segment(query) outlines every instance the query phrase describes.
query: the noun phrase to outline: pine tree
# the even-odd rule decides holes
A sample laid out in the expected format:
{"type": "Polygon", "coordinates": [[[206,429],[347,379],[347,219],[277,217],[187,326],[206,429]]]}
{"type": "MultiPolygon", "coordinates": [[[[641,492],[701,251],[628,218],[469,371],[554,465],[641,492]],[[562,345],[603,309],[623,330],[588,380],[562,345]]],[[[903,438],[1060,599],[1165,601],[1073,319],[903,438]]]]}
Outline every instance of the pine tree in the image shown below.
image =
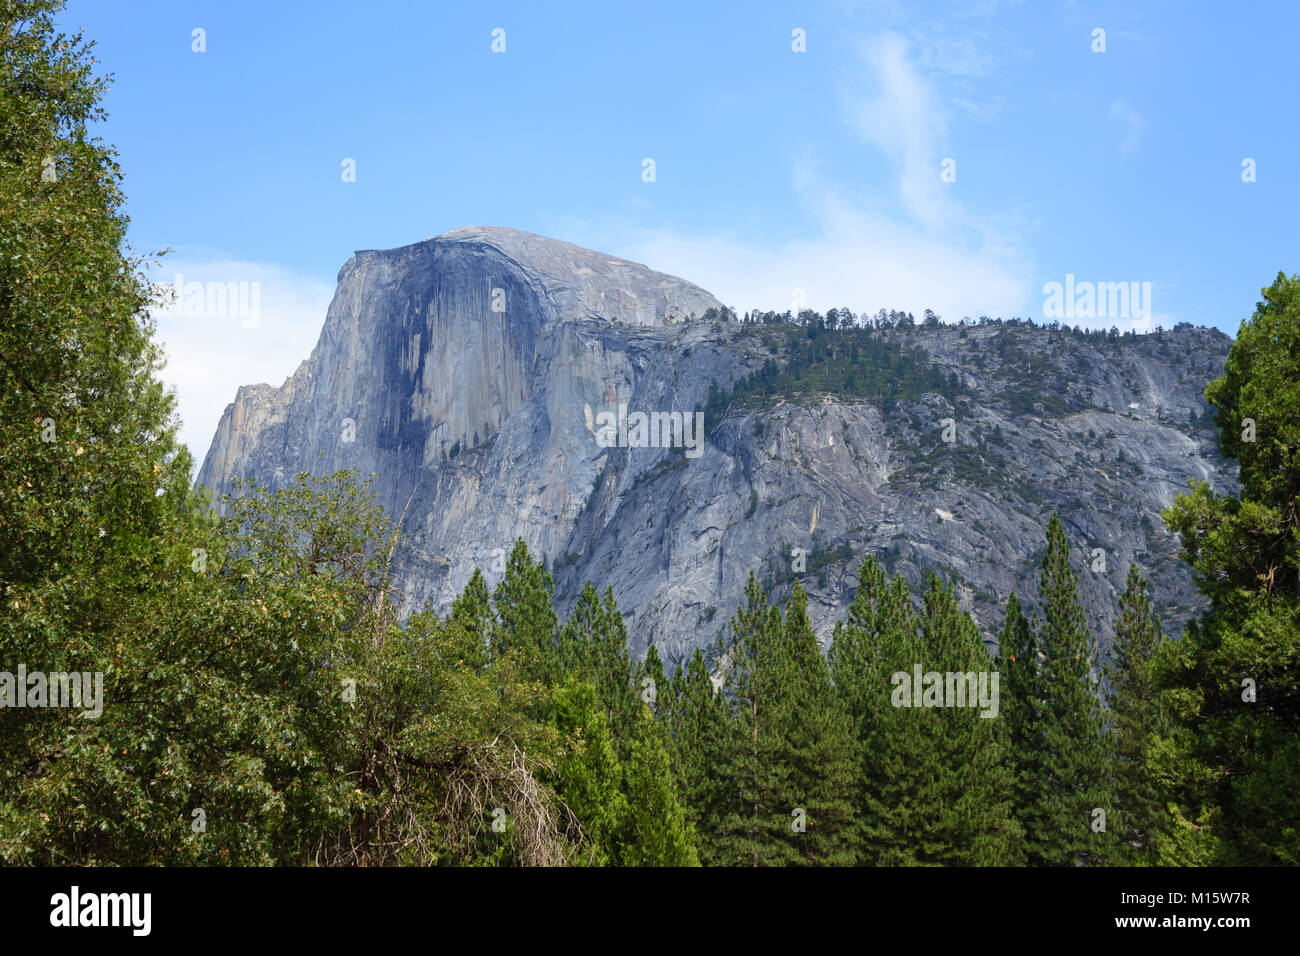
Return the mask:
{"type": "Polygon", "coordinates": [[[856,860],[857,836],[853,807],[858,767],[853,721],[831,684],[829,668],[807,615],[807,596],[797,581],[786,607],[782,639],[784,675],[778,689],[783,725],[778,728],[783,740],[776,757],[789,765],[790,812],[802,815],[791,819],[789,837],[796,862],[808,865],[850,865],[856,860]]]}
{"type": "Polygon", "coordinates": [[[544,684],[555,684],[560,674],[559,656],[556,642],[557,620],[552,604],[553,579],[541,563],[534,563],[523,539],[518,539],[509,555],[504,576],[492,596],[498,618],[491,642],[492,659],[511,657],[526,678],[544,684]]]}
{"type": "Polygon", "coordinates": [[[1160,841],[1162,862],[1237,865],[1295,865],[1300,863],[1300,636],[1300,276],[1279,273],[1234,341],[1223,375],[1206,386],[1205,397],[1214,410],[1222,453],[1240,463],[1240,495],[1217,495],[1205,482],[1196,482],[1163,514],[1168,527],[1180,537],[1184,559],[1191,564],[1198,589],[1208,598],[1208,611],[1190,623],[1182,640],[1162,644],[1152,675],[1166,699],[1174,726],[1155,749],[1153,770],[1170,794],[1176,826],[1160,841]]]}
{"type": "Polygon", "coordinates": [[[1041,654],[1038,713],[1032,732],[1040,747],[1040,772],[1029,782],[1032,789],[1028,804],[1020,808],[1028,860],[1033,865],[1073,865],[1103,863],[1111,859],[1115,843],[1107,817],[1115,811],[1107,783],[1109,769],[1094,668],[1094,646],[1078,594],[1077,578],[1069,563],[1070,551],[1059,517],[1054,513],[1049,520],[1047,550],[1042,563],[1039,592],[1043,618],[1037,639],[1041,654]]]}
{"type": "Polygon", "coordinates": [[[633,682],[633,666],[626,646],[627,638],[624,624],[611,590],[607,590],[603,602],[592,583],[587,582],[558,636],[557,666],[567,673],[581,674],[595,687],[621,760],[627,760],[638,732],[639,702],[633,682]]]}
{"type": "Polygon", "coordinates": [[[877,563],[868,558],[860,572],[861,585],[848,615],[837,633],[832,658],[837,687],[858,722],[863,767],[858,812],[861,822],[861,861],[872,865],[984,865],[1014,862],[1020,834],[1011,811],[1012,778],[1000,726],[1000,684],[997,716],[992,716],[992,662],[972,618],[959,609],[951,589],[931,576],[920,616],[912,610],[910,594],[901,576],[888,581],[877,563]],[[982,674],[991,716],[981,716],[981,707],[918,706],[925,701],[910,700],[916,667],[926,673],[970,675],[960,686],[977,691],[982,674]]]}
{"type": "Polygon", "coordinates": [[[555,726],[568,739],[571,750],[558,769],[556,786],[559,795],[578,818],[587,834],[593,854],[591,862],[600,866],[619,862],[621,854],[620,838],[628,815],[628,803],[623,791],[624,770],[616,755],[597,694],[590,683],[571,675],[555,693],[555,726]]]}
{"type": "Polygon", "coordinates": [[[621,829],[621,862],[629,866],[698,866],[700,862],[696,849],[696,836],[678,797],[662,728],[644,706],[637,722],[637,732],[626,767],[627,813],[621,829]]]}
{"type": "MultiPolygon", "coordinates": [[[[649,706],[652,714],[659,720],[662,711],[658,694],[663,693],[671,696],[672,688],[665,675],[663,664],[655,644],[652,640],[648,645],[646,656],[634,668],[634,690],[642,702],[649,706]]],[[[667,719],[660,719],[661,724],[667,724],[667,719]]]]}
{"type": "Polygon", "coordinates": [[[733,816],[738,800],[738,789],[733,789],[734,777],[729,773],[727,745],[735,743],[732,711],[724,697],[716,692],[702,651],[697,647],[684,670],[679,666],[674,675],[668,700],[660,699],[660,706],[669,730],[671,759],[675,781],[687,818],[694,831],[700,862],[706,866],[737,862],[730,852],[730,838],[724,821],[733,816]]]}
{"type": "MultiPolygon", "coordinates": [[[[1042,696],[1039,652],[1033,632],[1014,591],[1008,599],[1004,625],[998,641],[998,664],[1001,677],[1001,713],[998,728],[1002,736],[1012,779],[1010,791],[1013,817],[1019,822],[1027,821],[1037,798],[1039,781],[1042,775],[1040,729],[1038,710],[1042,696]]],[[[1011,862],[1023,862],[1023,845],[1011,862]]]]}
{"type": "Polygon", "coordinates": [[[789,767],[778,758],[781,742],[779,728],[784,715],[777,704],[779,683],[790,673],[782,667],[781,642],[783,626],[779,609],[771,606],[752,572],[745,588],[746,603],[733,614],[730,640],[725,649],[725,684],[731,718],[722,724],[721,759],[715,770],[723,790],[735,796],[721,808],[720,828],[727,836],[720,862],[730,865],[784,865],[795,861],[785,834],[795,805],[790,802],[789,767]]]}
{"type": "Polygon", "coordinates": [[[830,655],[833,679],[856,730],[858,759],[858,794],[855,801],[859,863],[893,865],[913,862],[908,834],[895,843],[896,810],[905,814],[908,784],[904,779],[908,767],[909,733],[916,731],[917,723],[903,721],[890,701],[890,677],[896,670],[912,668],[916,622],[905,582],[899,577],[889,581],[882,567],[869,555],[859,571],[860,584],[846,619],[837,627],[830,655]]]}
{"type": "Polygon", "coordinates": [[[1112,775],[1116,809],[1115,825],[1122,860],[1138,863],[1154,863],[1157,837],[1167,829],[1167,815],[1150,768],[1151,739],[1167,731],[1163,721],[1162,704],[1150,678],[1151,660],[1165,637],[1147,598],[1147,583],[1141,576],[1135,563],[1131,565],[1119,604],[1120,612],[1107,671],[1112,775]]]}
{"type": "Polygon", "coordinates": [[[796,583],[784,620],[780,609],[770,604],[752,573],[746,587],[746,604],[733,615],[731,640],[723,650],[726,694],[722,720],[716,724],[713,772],[716,783],[717,817],[701,836],[702,855],[711,862],[749,866],[852,862],[856,835],[852,815],[852,793],[856,769],[851,720],[834,694],[827,667],[806,614],[806,595],[796,583]]]}
{"type": "Polygon", "coordinates": [[[639,691],[634,680],[636,669],[629,654],[627,630],[611,587],[607,587],[602,601],[603,623],[600,647],[599,669],[601,680],[598,688],[608,709],[610,724],[621,753],[627,755],[631,744],[640,737],[638,729],[643,708],[639,691]]]}
{"type": "Polygon", "coordinates": [[[878,647],[881,631],[890,626],[886,621],[892,611],[901,618],[903,608],[891,609],[888,604],[888,582],[885,572],[873,556],[868,555],[859,570],[859,585],[845,620],[837,623],[831,648],[828,656],[836,689],[850,712],[859,740],[869,728],[870,707],[869,696],[872,689],[879,689],[878,647]]]}
{"type": "Polygon", "coordinates": [[[481,570],[476,567],[465,589],[454,599],[447,625],[457,637],[455,643],[456,651],[467,666],[479,670],[487,664],[489,645],[496,623],[490,596],[481,570]]]}
{"type": "Polygon", "coordinates": [[[938,796],[938,805],[924,841],[931,844],[924,861],[964,865],[1001,865],[1016,861],[1022,834],[1013,814],[1014,775],[1009,765],[1005,736],[1001,729],[1001,674],[994,685],[994,663],[971,616],[960,609],[951,585],[944,587],[932,573],[923,602],[922,646],[927,659],[939,673],[965,675],[967,695],[988,691],[987,696],[965,702],[950,700],[938,713],[938,734],[932,742],[937,758],[933,763],[941,789],[930,780],[921,790],[938,796]]]}

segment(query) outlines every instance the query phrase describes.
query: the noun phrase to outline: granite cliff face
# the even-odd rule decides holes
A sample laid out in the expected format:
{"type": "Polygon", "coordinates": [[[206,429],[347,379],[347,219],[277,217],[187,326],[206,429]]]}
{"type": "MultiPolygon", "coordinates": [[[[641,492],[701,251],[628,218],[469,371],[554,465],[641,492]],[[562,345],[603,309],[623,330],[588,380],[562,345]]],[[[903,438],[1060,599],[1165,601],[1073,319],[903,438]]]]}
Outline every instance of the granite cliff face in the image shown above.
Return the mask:
{"type": "Polygon", "coordinates": [[[933,391],[897,404],[844,393],[718,408],[706,421],[703,446],[685,455],[666,414],[704,411],[710,393],[789,353],[767,328],[702,317],[722,304],[698,286],[627,261],[515,230],[471,227],[399,249],[359,252],[344,265],[319,343],[285,384],[242,387],[223,416],[198,478],[219,499],[239,476],[278,488],[298,473],[351,467],[376,476],[373,486],[392,516],[404,516],[405,542],[396,564],[408,612],[427,603],[444,610],[478,565],[493,585],[516,537],[551,563],[562,603],[570,602],[586,579],[613,587],[638,656],[652,639],[669,659],[718,637],[753,569],[782,599],[798,576],[823,640],[854,594],[856,566],[870,552],[918,586],[932,568],[951,579],[989,636],[999,627],[1006,594],[1013,589],[1032,606],[1047,514],[1056,508],[1064,520],[1091,620],[1107,643],[1128,564],[1136,559],[1150,579],[1167,629],[1176,634],[1198,603],[1192,580],[1158,514],[1195,477],[1227,490],[1234,482],[1203,422],[1202,389],[1221,369],[1231,341],[1218,332],[1188,328],[1100,344],[1065,332],[1012,326],[914,328],[871,333],[922,355],[960,388],[952,401],[933,391]],[[637,413],[659,413],[640,448],[637,413]]]}

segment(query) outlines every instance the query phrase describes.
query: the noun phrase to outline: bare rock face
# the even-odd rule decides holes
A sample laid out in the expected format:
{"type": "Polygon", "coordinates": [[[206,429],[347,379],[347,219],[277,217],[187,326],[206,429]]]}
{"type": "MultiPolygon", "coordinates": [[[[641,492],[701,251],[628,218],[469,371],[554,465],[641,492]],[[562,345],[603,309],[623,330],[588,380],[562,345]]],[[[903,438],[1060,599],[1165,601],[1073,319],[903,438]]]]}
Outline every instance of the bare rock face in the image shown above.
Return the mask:
{"type": "Polygon", "coordinates": [[[535,553],[553,555],[565,544],[605,457],[594,440],[592,409],[631,399],[640,369],[660,344],[678,337],[692,319],[722,304],[697,286],[625,260],[513,229],[474,226],[395,250],[358,252],[343,266],[318,344],[309,358],[279,390],[264,384],[242,387],[222,418],[197,480],[219,500],[237,477],[280,488],[301,470],[316,473],[347,467],[376,476],[373,486],[391,516],[406,514],[408,610],[429,598],[439,604],[465,584],[476,562],[487,568],[521,536],[535,553]]]}
{"type": "Polygon", "coordinates": [[[645,446],[601,425],[633,413],[703,413],[713,384],[723,389],[775,356],[761,329],[702,317],[722,304],[689,282],[573,245],[505,228],[469,227],[400,249],[358,252],[345,264],[317,346],[283,386],[246,385],[226,410],[198,478],[219,499],[237,476],[279,488],[300,471],[324,473],[349,466],[375,478],[372,487],[406,534],[395,565],[406,613],[429,604],[444,611],[478,565],[493,586],[517,537],[552,566],[562,610],[586,580],[615,589],[637,655],[653,640],[670,659],[718,638],[753,570],[781,599],[798,576],[823,640],[852,597],[861,558],[870,552],[916,585],[933,569],[953,582],[989,637],[999,628],[1006,594],[1013,589],[1032,607],[1047,514],[1059,510],[1072,544],[1084,602],[1104,644],[1108,642],[1129,561],[1137,561],[1149,578],[1167,629],[1176,634],[1199,600],[1158,513],[1194,477],[1229,490],[1235,483],[1202,423],[1204,384],[1221,370],[1231,341],[1216,331],[1186,329],[1098,345],[1063,332],[1007,326],[925,328],[875,333],[900,339],[965,386],[955,406],[936,393],[883,410],[868,397],[823,396],[727,410],[706,421],[699,449],[645,446]],[[940,440],[946,419],[956,423],[952,442],[940,440]]]}
{"type": "MultiPolygon", "coordinates": [[[[431,478],[454,450],[471,449],[498,435],[516,412],[551,411],[569,424],[573,423],[572,397],[554,387],[566,381],[579,389],[589,375],[601,380],[621,359],[596,353],[588,339],[574,335],[569,322],[661,328],[721,305],[699,287],[630,262],[510,228],[470,227],[393,251],[359,251],[343,266],[319,342],[311,356],[279,390],[262,384],[241,388],[222,419],[198,481],[215,492],[227,491],[231,475],[245,476],[277,485],[298,472],[348,466],[376,474],[385,506],[401,508],[422,477],[431,478]]],[[[587,388],[586,401],[598,400],[604,380],[587,388]]]]}

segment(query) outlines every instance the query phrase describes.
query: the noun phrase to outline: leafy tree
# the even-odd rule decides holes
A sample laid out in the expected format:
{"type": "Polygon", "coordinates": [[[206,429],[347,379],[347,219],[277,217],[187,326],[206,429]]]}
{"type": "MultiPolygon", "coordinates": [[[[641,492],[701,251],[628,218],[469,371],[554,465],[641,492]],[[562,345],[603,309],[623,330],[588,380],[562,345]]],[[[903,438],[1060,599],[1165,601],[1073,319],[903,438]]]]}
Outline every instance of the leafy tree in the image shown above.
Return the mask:
{"type": "Polygon", "coordinates": [[[464,630],[425,611],[400,628],[385,573],[392,540],[382,510],[349,472],[318,479],[303,475],[281,490],[239,489],[219,523],[194,526],[191,542],[161,542],[154,564],[121,608],[115,645],[106,650],[103,717],[59,726],[59,710],[40,710],[6,753],[43,755],[38,763],[17,762],[0,812],[5,860],[96,864],[563,863],[582,842],[577,822],[544,782],[560,752],[554,731],[527,718],[536,695],[509,659],[478,669],[463,660],[464,630]],[[193,540],[210,550],[202,570],[189,560],[193,540]],[[512,826],[494,831],[491,816],[498,810],[512,826]]]}
{"type": "Polygon", "coordinates": [[[167,853],[181,817],[180,807],[145,807],[146,782],[130,777],[121,758],[144,754],[156,760],[165,742],[135,734],[149,704],[123,694],[124,671],[154,658],[155,651],[132,629],[143,583],[171,580],[190,566],[189,550],[161,544],[197,519],[189,488],[190,457],[176,442],[173,401],[156,377],[160,359],[146,310],[152,299],[142,260],[122,252],[127,225],[116,154],[89,132],[104,115],[100,103],[110,78],[96,76],[91,43],[56,31],[53,18],[62,5],[52,0],[13,0],[0,7],[0,395],[0,661],[34,671],[103,673],[103,717],[87,720],[74,708],[5,709],[0,732],[0,861],[31,863],[143,860],[167,853]]]}

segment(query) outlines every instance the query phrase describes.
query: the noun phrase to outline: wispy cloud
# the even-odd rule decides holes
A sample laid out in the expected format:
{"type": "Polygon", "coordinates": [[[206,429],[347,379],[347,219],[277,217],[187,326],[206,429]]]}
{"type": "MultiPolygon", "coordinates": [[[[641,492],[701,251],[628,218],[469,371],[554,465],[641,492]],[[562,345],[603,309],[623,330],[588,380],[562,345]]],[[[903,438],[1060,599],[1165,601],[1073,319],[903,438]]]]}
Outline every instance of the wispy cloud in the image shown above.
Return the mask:
{"type": "Polygon", "coordinates": [[[914,43],[896,32],[884,32],[859,42],[854,73],[844,78],[842,94],[845,122],[858,138],[886,157],[893,175],[884,183],[847,183],[826,171],[831,167],[809,152],[791,170],[791,185],[817,226],[804,236],[769,239],[724,231],[706,234],[601,224],[568,224],[566,238],[630,257],[697,282],[737,309],[792,309],[799,289],[809,307],[821,310],[845,305],[857,311],[899,308],[919,316],[926,307],[953,321],[965,315],[1024,315],[1038,308],[1028,277],[1033,273],[1018,243],[993,229],[990,217],[968,209],[941,179],[941,164],[948,152],[948,118],[933,77],[941,69],[932,55],[929,68],[914,43]]]}
{"type": "MultiPolygon", "coordinates": [[[[926,307],[953,321],[963,316],[1024,314],[1030,288],[1021,269],[1006,257],[967,252],[918,230],[904,228],[871,214],[830,185],[805,185],[819,216],[819,233],[809,237],[769,241],[727,232],[692,235],[670,230],[631,231],[617,241],[611,234],[605,242],[609,251],[695,281],[741,312],[754,308],[782,310],[792,308],[799,289],[807,306],[818,310],[846,306],[858,312],[897,307],[919,316],[926,307]]],[[[593,244],[591,230],[573,239],[593,244]]]]}
{"type": "Polygon", "coordinates": [[[971,118],[981,121],[988,121],[994,119],[1001,111],[1005,103],[1005,98],[999,95],[984,103],[978,103],[962,97],[954,97],[952,102],[971,118]]]}
{"type": "Polygon", "coordinates": [[[867,94],[849,92],[846,97],[851,123],[858,134],[895,162],[898,175],[898,195],[910,215],[928,226],[937,226],[944,217],[944,203],[939,176],[940,147],[946,142],[948,116],[938,103],[931,86],[909,59],[909,41],[897,33],[887,32],[860,43],[859,52],[862,65],[868,76],[867,94]]]}
{"type": "Polygon", "coordinates": [[[1119,126],[1124,135],[1119,147],[1122,153],[1131,154],[1137,149],[1140,137],[1145,125],[1144,116],[1121,99],[1112,103],[1109,110],[1108,118],[1111,123],[1119,126]]]}
{"type": "Polygon", "coordinates": [[[979,77],[989,74],[995,62],[995,58],[988,50],[989,34],[983,31],[958,35],[923,33],[919,35],[922,41],[919,57],[921,65],[958,77],[979,77]]]}

